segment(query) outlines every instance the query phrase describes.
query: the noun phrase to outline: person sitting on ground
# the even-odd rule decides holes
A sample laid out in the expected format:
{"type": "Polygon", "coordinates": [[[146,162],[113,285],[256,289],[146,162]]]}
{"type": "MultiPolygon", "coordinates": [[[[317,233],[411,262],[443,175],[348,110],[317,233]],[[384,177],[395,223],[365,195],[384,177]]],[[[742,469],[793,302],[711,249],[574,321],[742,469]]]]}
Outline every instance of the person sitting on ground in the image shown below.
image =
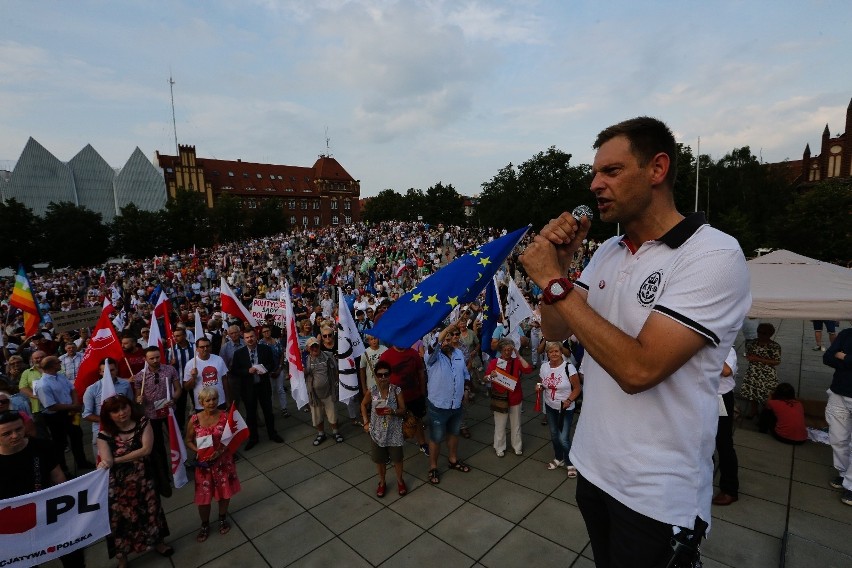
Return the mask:
{"type": "Polygon", "coordinates": [[[761,433],[769,431],[775,439],[786,444],[798,445],[804,443],[808,438],[807,429],[805,424],[803,403],[796,399],[796,394],[793,386],[787,382],[778,384],[770,398],[766,402],[766,406],[761,415],[760,428],[761,433]]]}

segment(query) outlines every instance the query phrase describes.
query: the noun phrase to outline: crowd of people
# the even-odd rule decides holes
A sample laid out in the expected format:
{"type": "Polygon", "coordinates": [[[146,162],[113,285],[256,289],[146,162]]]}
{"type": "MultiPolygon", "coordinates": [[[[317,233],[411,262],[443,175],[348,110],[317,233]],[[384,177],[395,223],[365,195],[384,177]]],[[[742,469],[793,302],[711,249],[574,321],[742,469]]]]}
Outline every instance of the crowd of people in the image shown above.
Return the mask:
{"type": "MultiPolygon", "coordinates": [[[[737,242],[706,224],[700,214],[684,217],[675,210],[671,196],[677,151],[669,128],[653,119],[642,118],[612,126],[598,136],[593,186],[602,220],[622,223],[626,235],[600,245],[586,240],[590,219],[564,213],[536,234],[529,234],[496,274],[499,283],[515,282],[535,312],[518,330],[501,325],[483,342],[481,302],[470,302],[412,346],[371,337],[370,331],[396,299],[455,258],[502,234],[495,230],[396,222],[298,231],[278,236],[84,270],[67,270],[31,277],[43,324],[36,335],[25,337],[22,318],[8,304],[12,281],[0,287],[5,367],[0,402],[10,409],[0,415],[0,444],[7,429],[18,448],[28,441],[49,459],[51,483],[74,475],[65,461],[65,445],[71,448],[78,473],[96,466],[110,470],[110,552],[124,566],[130,554],[154,550],[165,557],[175,552],[165,541],[169,531],[160,500],[171,495],[165,416],[173,408],[194,459],[195,499],[201,521],[197,543],[208,540],[212,500],[218,502],[218,533],[229,532],[229,501],[241,491],[232,453],[222,441],[227,407],[235,403],[245,414],[249,432],[246,453],[260,443],[259,406],[268,442],[283,443],[274,423],[305,411],[316,431],[313,445],[344,442],[343,411],[354,428],[368,435],[378,478],[376,497],[387,494],[387,466],[393,463],[399,496],[407,495],[402,446],[410,438],[429,460],[428,483],[441,484],[440,447],[446,445],[449,471],[471,472],[458,453],[459,437],[470,437],[465,418],[471,400],[486,395],[494,415],[493,449],[497,457],[525,452],[520,424],[524,379],[537,376],[536,389],[551,436],[554,458],[545,466],[577,480],[577,502],[585,520],[598,566],[656,566],[672,556],[671,539],[694,557],[710,517],[713,468],[711,458],[724,422],[719,420],[720,377],[735,374],[725,362],[750,303],[745,262],[737,242]],[[101,362],[100,373],[112,375],[116,395],[103,401],[96,382],[80,400],[73,385],[91,329],[54,330],[52,314],[101,304],[110,299],[123,351],[123,360],[101,362]],[[309,404],[298,410],[289,400],[286,333],[271,315],[256,328],[227,317],[220,304],[222,277],[247,307],[256,298],[276,300],[289,282],[309,404]],[[351,313],[368,349],[357,363],[360,389],[344,406],[338,400],[337,319],[341,309],[351,313]],[[149,344],[152,309],[162,291],[171,300],[170,324],[174,331],[163,361],[159,347],[149,344]],[[91,422],[97,452],[88,460],[80,420],[91,422]],[[582,400],[583,416],[571,441],[571,427],[582,400]],[[204,335],[194,334],[194,313],[201,313],[204,335]],[[667,432],[665,452],[660,452],[660,432],[667,432]]],[[[777,385],[774,369],[781,357],[771,329],[761,324],[746,346],[750,364],[742,395],[782,416],[795,397],[777,385]]],[[[835,406],[849,408],[848,334],[842,333],[824,355],[835,369],[835,406]]],[[[848,457],[849,420],[839,416],[831,439],[846,443],[848,453],[834,452],[844,496],[852,489],[848,457]]],[[[719,484],[735,498],[711,502],[726,506],[736,501],[736,486],[719,484]]]]}

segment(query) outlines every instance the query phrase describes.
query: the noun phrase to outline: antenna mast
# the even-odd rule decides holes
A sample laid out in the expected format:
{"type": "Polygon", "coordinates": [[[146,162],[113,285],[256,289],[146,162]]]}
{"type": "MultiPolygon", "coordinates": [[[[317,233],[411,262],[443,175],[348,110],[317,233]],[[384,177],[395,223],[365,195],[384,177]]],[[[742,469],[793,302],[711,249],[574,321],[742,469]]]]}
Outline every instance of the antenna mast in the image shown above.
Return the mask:
{"type": "Polygon", "coordinates": [[[330,139],[328,136],[328,128],[326,125],[325,132],[326,152],[326,156],[329,157],[331,156],[330,149],[330,139]]]}
{"type": "Polygon", "coordinates": [[[171,103],[173,123],[174,138],[175,140],[176,156],[180,157],[176,128],[175,112],[174,99],[173,86],[175,83],[173,79],[170,71],[169,83],[170,87],[171,99],[171,103]]]}

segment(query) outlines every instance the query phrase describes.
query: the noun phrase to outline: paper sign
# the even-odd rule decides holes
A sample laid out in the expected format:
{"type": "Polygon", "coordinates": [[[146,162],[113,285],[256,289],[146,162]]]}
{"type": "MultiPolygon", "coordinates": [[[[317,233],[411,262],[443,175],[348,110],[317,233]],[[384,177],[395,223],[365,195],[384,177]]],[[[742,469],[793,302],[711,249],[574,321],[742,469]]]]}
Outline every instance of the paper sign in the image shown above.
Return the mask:
{"type": "Polygon", "coordinates": [[[514,391],[517,385],[517,379],[505,371],[499,368],[495,368],[493,372],[492,379],[493,382],[498,384],[511,391],[514,391]]]}

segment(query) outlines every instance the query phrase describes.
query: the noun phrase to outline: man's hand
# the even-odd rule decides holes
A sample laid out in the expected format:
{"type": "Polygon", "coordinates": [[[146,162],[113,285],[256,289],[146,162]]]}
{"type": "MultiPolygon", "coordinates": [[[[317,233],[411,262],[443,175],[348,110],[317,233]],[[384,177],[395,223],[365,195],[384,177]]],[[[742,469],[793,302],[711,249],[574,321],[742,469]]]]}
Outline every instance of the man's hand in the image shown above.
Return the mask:
{"type": "Polygon", "coordinates": [[[521,256],[520,260],[528,274],[538,285],[544,287],[550,280],[566,275],[574,256],[588,233],[591,223],[589,219],[584,216],[579,223],[569,212],[563,212],[560,216],[550,221],[539,233],[521,256]]]}

